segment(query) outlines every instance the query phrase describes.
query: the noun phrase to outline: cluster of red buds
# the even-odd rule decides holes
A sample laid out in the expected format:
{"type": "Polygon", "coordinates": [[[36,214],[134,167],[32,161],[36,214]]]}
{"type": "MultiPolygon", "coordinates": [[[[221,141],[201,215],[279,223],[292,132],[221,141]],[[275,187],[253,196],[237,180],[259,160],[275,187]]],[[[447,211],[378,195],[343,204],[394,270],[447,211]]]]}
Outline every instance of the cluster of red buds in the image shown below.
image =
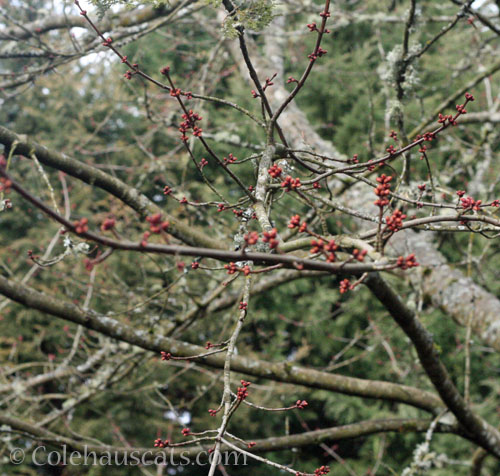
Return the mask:
{"type": "Polygon", "coordinates": [[[221,212],[225,210],[226,208],[224,203],[219,203],[218,206],[217,212],[221,212]]]}
{"type": "Polygon", "coordinates": [[[327,54],[327,51],[320,47],[318,47],[316,51],[308,55],[308,59],[309,57],[310,61],[314,61],[318,59],[318,57],[321,57],[327,54]]]}
{"type": "Polygon", "coordinates": [[[312,247],[310,251],[312,255],[313,254],[323,252],[327,257],[327,262],[334,262],[336,259],[335,252],[338,248],[338,246],[333,239],[326,243],[321,239],[316,240],[314,239],[310,241],[312,247]]]}
{"type": "Polygon", "coordinates": [[[186,437],[187,436],[189,436],[191,432],[190,428],[183,428],[182,431],[182,435],[186,437]]]}
{"type": "Polygon", "coordinates": [[[230,262],[229,264],[224,265],[224,268],[227,269],[227,274],[235,274],[239,269],[234,262],[230,262]]]}
{"type": "MultiPolygon", "coordinates": [[[[426,132],[422,135],[417,135],[415,140],[418,141],[422,139],[425,141],[429,142],[433,140],[435,137],[435,133],[431,132],[426,132]]],[[[424,151],[425,153],[425,150],[424,151]]]]}
{"type": "Polygon", "coordinates": [[[304,400],[297,400],[295,407],[299,409],[304,409],[308,406],[308,402],[304,400]]]}
{"type": "Polygon", "coordinates": [[[0,192],[9,193],[12,184],[11,180],[4,177],[0,177],[0,192]]]}
{"type": "Polygon", "coordinates": [[[391,145],[385,150],[390,154],[388,155],[394,155],[396,152],[395,146],[391,145]]]}
{"type": "Polygon", "coordinates": [[[266,78],[265,83],[265,85],[263,87],[263,91],[264,91],[269,87],[273,85],[274,85],[273,80],[277,75],[275,72],[271,78],[266,78]]]}
{"type": "Polygon", "coordinates": [[[199,165],[200,167],[200,169],[203,169],[207,164],[208,166],[208,161],[204,158],[202,158],[199,165]]]}
{"type": "Polygon", "coordinates": [[[78,221],[74,221],[73,226],[75,227],[75,231],[77,234],[81,234],[87,232],[88,230],[88,219],[86,218],[82,218],[78,221]]]}
{"type": "Polygon", "coordinates": [[[161,359],[162,361],[166,361],[171,360],[172,356],[171,353],[165,352],[166,351],[161,351],[161,359]]]}
{"type": "Polygon", "coordinates": [[[263,236],[262,241],[266,243],[269,243],[269,247],[272,249],[276,248],[280,242],[276,239],[277,235],[277,230],[278,229],[274,228],[272,230],[263,232],[263,236]]]}
{"type": "Polygon", "coordinates": [[[169,225],[168,221],[162,219],[161,213],[157,213],[150,216],[146,217],[146,222],[147,220],[150,224],[150,232],[157,234],[162,233],[160,232],[166,229],[167,229],[169,225]]]}
{"type": "Polygon", "coordinates": [[[403,225],[403,221],[407,216],[408,215],[404,214],[399,210],[395,210],[392,215],[386,218],[386,223],[388,227],[391,231],[396,232],[401,229],[402,229],[403,225]]]}
{"type": "Polygon", "coordinates": [[[425,154],[427,150],[427,146],[424,144],[419,148],[418,152],[421,154],[420,159],[421,160],[423,160],[425,158],[425,154]]]}
{"type": "Polygon", "coordinates": [[[170,442],[169,440],[161,440],[161,438],[157,438],[154,443],[154,447],[164,448],[169,446],[170,442]]]}
{"type": "Polygon", "coordinates": [[[247,388],[243,387],[238,387],[237,394],[238,401],[239,400],[245,400],[248,396],[248,392],[247,388]]]}
{"type": "Polygon", "coordinates": [[[464,198],[459,199],[461,200],[461,205],[464,210],[472,210],[479,211],[482,203],[482,200],[474,200],[471,196],[464,198]]]}
{"type": "Polygon", "coordinates": [[[259,239],[259,235],[256,231],[252,231],[245,235],[244,234],[244,239],[247,245],[253,245],[257,243],[259,239]]]}
{"type": "Polygon", "coordinates": [[[406,257],[400,256],[397,260],[397,266],[404,270],[410,268],[419,266],[419,264],[416,260],[415,254],[413,253],[406,257]]]}
{"type": "Polygon", "coordinates": [[[362,250],[354,249],[352,253],[355,259],[361,262],[363,262],[365,257],[367,253],[367,250],[362,250]]]}
{"type": "Polygon", "coordinates": [[[238,387],[237,392],[237,399],[243,401],[241,400],[245,400],[248,396],[248,388],[251,384],[250,382],[243,380],[241,380],[241,387],[238,387]]]}
{"type": "Polygon", "coordinates": [[[276,178],[280,176],[282,172],[282,168],[277,165],[272,165],[268,170],[269,175],[274,178],[276,178]]]}
{"type": "Polygon", "coordinates": [[[353,157],[347,160],[347,163],[352,163],[356,164],[359,163],[359,157],[358,159],[359,155],[358,154],[354,154],[353,157]]]}
{"type": "Polygon", "coordinates": [[[390,183],[392,179],[392,176],[387,176],[383,174],[375,179],[380,184],[375,188],[375,193],[379,198],[373,203],[381,208],[389,204],[389,200],[387,198],[390,192],[390,183]]]}
{"type": "Polygon", "coordinates": [[[113,229],[116,223],[116,220],[113,218],[106,218],[102,223],[100,229],[104,232],[113,229]]]}
{"type": "MultiPolygon", "coordinates": [[[[330,468],[327,466],[322,466],[319,468],[315,469],[314,474],[314,476],[322,476],[329,473],[330,472],[330,468]]],[[[305,473],[297,472],[296,471],[295,476],[306,476],[306,474],[305,473]]]]}
{"type": "MultiPolygon", "coordinates": [[[[181,116],[184,120],[179,126],[179,130],[181,133],[181,139],[183,142],[187,142],[188,138],[186,134],[189,129],[193,129],[193,136],[200,137],[202,136],[202,129],[196,126],[196,122],[202,120],[202,118],[199,114],[195,113],[191,110],[181,116]]],[[[170,94],[176,96],[180,95],[180,90],[171,89],[170,94]]]]}
{"type": "MultiPolygon", "coordinates": [[[[310,32],[316,32],[320,33],[320,31],[317,26],[315,22],[311,22],[313,23],[307,24],[307,28],[308,28],[310,32]]],[[[320,13],[320,15],[324,20],[325,22],[326,20],[326,19],[330,17],[330,12],[326,10],[320,13]]],[[[330,33],[330,30],[324,28],[323,33],[328,34],[330,33]]]]}
{"type": "Polygon", "coordinates": [[[302,185],[299,178],[295,178],[295,179],[290,176],[287,176],[283,182],[281,183],[281,187],[285,188],[287,192],[294,190],[298,188],[302,185]]]}
{"type": "Polygon", "coordinates": [[[191,268],[194,270],[198,269],[199,267],[199,262],[197,261],[193,261],[191,264],[191,268]]]}
{"type": "Polygon", "coordinates": [[[297,215],[292,216],[288,225],[288,228],[293,229],[297,227],[300,227],[300,222],[301,218],[300,215],[296,214],[297,215]]]}
{"type": "Polygon", "coordinates": [[[248,303],[243,301],[242,300],[239,304],[239,309],[241,310],[245,310],[246,312],[248,305],[248,303]]]}
{"type": "Polygon", "coordinates": [[[311,254],[315,254],[323,251],[324,247],[324,243],[322,239],[316,240],[312,239],[314,240],[311,240],[311,245],[312,247],[310,251],[311,254]]]}
{"type": "Polygon", "coordinates": [[[449,114],[450,115],[444,115],[440,113],[439,113],[437,122],[441,124],[446,125],[446,121],[448,121],[448,124],[454,126],[458,125],[453,115],[449,114]]]}
{"type": "MultiPolygon", "coordinates": [[[[123,76],[128,80],[131,80],[133,75],[137,74],[139,70],[139,67],[137,63],[135,63],[131,66],[133,67],[133,71],[129,70],[126,71],[123,76]]],[[[123,57],[122,58],[122,63],[126,63],[127,61],[127,57],[125,56],[123,57]]]]}
{"type": "Polygon", "coordinates": [[[339,248],[338,247],[333,239],[332,239],[325,245],[324,250],[327,254],[327,257],[326,261],[329,262],[334,262],[336,259],[335,251],[339,248]]]}
{"type": "Polygon", "coordinates": [[[147,246],[149,237],[150,237],[151,233],[152,232],[147,231],[143,233],[143,235],[142,239],[140,243],[142,247],[143,247],[147,246]]]}
{"type": "Polygon", "coordinates": [[[223,159],[225,164],[232,164],[236,162],[237,158],[231,153],[229,153],[227,159],[225,156],[223,159]]]}
{"type": "Polygon", "coordinates": [[[164,195],[165,195],[169,196],[168,195],[172,194],[172,190],[171,187],[167,186],[165,186],[163,190],[164,195]]]}
{"type": "Polygon", "coordinates": [[[339,289],[341,294],[343,294],[350,290],[354,289],[349,280],[350,279],[345,279],[340,282],[340,284],[339,289]]]}
{"type": "Polygon", "coordinates": [[[322,466],[319,468],[315,469],[314,474],[316,476],[322,476],[327,474],[330,472],[330,468],[327,466],[322,466]]]}
{"type": "Polygon", "coordinates": [[[290,221],[288,225],[288,228],[293,229],[297,227],[299,228],[299,232],[301,233],[307,231],[307,224],[305,221],[301,223],[300,222],[301,217],[298,214],[291,217],[290,221]]]}
{"type": "Polygon", "coordinates": [[[213,409],[209,409],[208,411],[210,415],[211,416],[215,417],[217,413],[217,410],[213,409]]]}
{"type": "Polygon", "coordinates": [[[252,441],[248,443],[247,446],[249,449],[253,448],[256,444],[256,442],[252,441]]]}

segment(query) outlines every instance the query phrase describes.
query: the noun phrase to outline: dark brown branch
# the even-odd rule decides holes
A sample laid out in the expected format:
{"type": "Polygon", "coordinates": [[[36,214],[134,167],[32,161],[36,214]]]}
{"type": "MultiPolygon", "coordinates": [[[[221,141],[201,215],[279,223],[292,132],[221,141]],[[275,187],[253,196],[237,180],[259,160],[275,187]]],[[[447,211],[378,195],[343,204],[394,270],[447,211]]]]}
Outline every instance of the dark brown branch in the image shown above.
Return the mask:
{"type": "MultiPolygon", "coordinates": [[[[397,265],[378,266],[373,263],[356,263],[356,264],[341,262],[332,263],[310,259],[305,259],[292,255],[255,252],[230,251],[208,248],[182,246],[178,245],[145,244],[141,241],[133,242],[122,240],[118,241],[89,231],[78,233],[78,236],[117,250],[157,253],[178,256],[188,256],[210,258],[225,262],[251,261],[255,264],[264,265],[279,264],[288,269],[327,271],[333,274],[346,275],[358,275],[368,271],[392,269],[397,265]]],[[[0,175],[9,179],[12,188],[38,208],[65,227],[69,231],[75,232],[76,225],[63,217],[32,195],[0,167],[0,175]]]]}
{"type": "Polygon", "coordinates": [[[384,306],[396,322],[411,340],[416,349],[423,368],[444,402],[470,436],[489,452],[500,458],[500,433],[472,411],[458,391],[446,369],[439,358],[439,354],[432,335],[425,329],[416,316],[403,302],[390,286],[378,275],[378,274],[372,273],[365,282],[371,291],[384,306]]]}
{"type": "Polygon", "coordinates": [[[460,5],[477,18],[481,23],[487,27],[496,34],[500,36],[500,28],[496,27],[489,19],[488,17],[482,14],[478,10],[470,8],[470,4],[468,1],[466,6],[465,2],[457,0],[451,0],[454,4],[460,5]]]}
{"type": "MultiPolygon", "coordinates": [[[[117,198],[143,216],[164,211],[136,189],[97,168],[58,152],[49,149],[32,141],[26,136],[19,135],[0,125],[0,143],[9,148],[16,144],[15,152],[28,158],[34,153],[38,160],[45,165],[62,171],[92,186],[99,187],[117,198]]],[[[169,233],[184,242],[191,245],[206,246],[212,248],[222,248],[220,241],[214,239],[173,217],[167,216],[170,223],[169,233]]]]}
{"type": "MultiPolygon", "coordinates": [[[[425,410],[437,415],[443,408],[443,403],[435,394],[419,389],[388,382],[366,380],[299,367],[288,363],[273,363],[240,356],[233,356],[232,369],[236,372],[281,382],[322,389],[354,396],[400,402],[425,410]]],[[[0,293],[9,298],[23,305],[83,326],[108,336],[157,353],[165,350],[175,356],[188,357],[206,352],[203,347],[159,335],[152,335],[145,331],[135,329],[107,316],[102,316],[92,311],[86,311],[73,304],[59,300],[0,276],[0,293]]],[[[204,365],[216,368],[224,368],[224,355],[216,354],[198,361],[204,365]]]]}
{"type": "MultiPolygon", "coordinates": [[[[318,444],[329,441],[338,441],[381,433],[392,432],[406,433],[411,432],[426,432],[430,424],[431,420],[415,419],[388,419],[384,420],[369,420],[347,425],[290,435],[257,440],[251,450],[245,450],[255,453],[284,450],[318,444]]],[[[191,447],[183,446],[163,449],[153,448],[122,447],[107,445],[100,446],[93,444],[86,444],[80,441],[49,431],[38,426],[7,415],[0,415],[0,424],[9,426],[14,430],[31,436],[35,439],[41,439],[58,447],[65,445],[70,449],[79,451],[83,454],[86,448],[88,455],[92,450],[98,457],[109,452],[119,455],[130,455],[133,451],[137,457],[147,456],[146,461],[153,459],[155,455],[160,455],[165,453],[175,461],[179,460],[181,455],[191,458],[210,449],[213,445],[191,447]]],[[[439,433],[459,433],[456,428],[448,425],[438,424],[435,431],[439,433]]],[[[229,450],[223,444],[221,448],[223,452],[229,450]]],[[[243,447],[239,442],[237,446],[243,447]]]]}

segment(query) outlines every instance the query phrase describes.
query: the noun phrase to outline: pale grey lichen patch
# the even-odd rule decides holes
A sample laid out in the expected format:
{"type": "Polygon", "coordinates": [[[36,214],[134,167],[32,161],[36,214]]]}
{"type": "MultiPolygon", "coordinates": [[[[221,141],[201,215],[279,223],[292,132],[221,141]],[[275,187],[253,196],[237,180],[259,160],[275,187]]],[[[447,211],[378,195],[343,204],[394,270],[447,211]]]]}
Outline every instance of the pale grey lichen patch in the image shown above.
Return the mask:
{"type": "Polygon", "coordinates": [[[107,328],[113,333],[113,337],[122,337],[126,330],[124,326],[118,321],[114,319],[104,316],[95,316],[94,318],[97,322],[99,324],[103,327],[107,328]]]}

